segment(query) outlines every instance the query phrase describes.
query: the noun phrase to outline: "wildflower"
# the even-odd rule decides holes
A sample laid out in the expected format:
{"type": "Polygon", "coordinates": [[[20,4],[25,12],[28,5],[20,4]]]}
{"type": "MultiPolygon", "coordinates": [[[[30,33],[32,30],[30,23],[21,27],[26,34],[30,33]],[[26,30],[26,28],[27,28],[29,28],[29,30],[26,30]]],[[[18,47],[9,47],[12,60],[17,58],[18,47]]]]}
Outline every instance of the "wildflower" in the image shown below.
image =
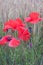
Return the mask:
{"type": "Polygon", "coordinates": [[[36,24],[42,20],[42,18],[40,18],[40,14],[37,12],[33,12],[29,14],[29,17],[25,18],[25,21],[28,22],[33,23],[31,24],[36,24]]]}
{"type": "Polygon", "coordinates": [[[6,40],[4,36],[1,40],[0,38],[0,45],[5,45],[6,44],[6,40]]]}
{"type": "Polygon", "coordinates": [[[29,33],[28,29],[26,29],[21,33],[19,32],[18,36],[21,40],[26,41],[30,39],[30,31],[29,33]]]}
{"type": "Polygon", "coordinates": [[[4,45],[8,42],[7,38],[12,36],[10,35],[5,35],[7,36],[3,36],[0,40],[0,45],[4,45]]]}
{"type": "Polygon", "coordinates": [[[15,19],[15,20],[17,27],[22,26],[20,27],[25,27],[25,25],[21,19],[19,18],[15,19]]]}
{"type": "Polygon", "coordinates": [[[13,39],[9,42],[8,46],[10,47],[14,47],[14,48],[19,46],[20,45],[20,41],[14,38],[11,38],[13,39]]]}
{"type": "Polygon", "coordinates": [[[23,33],[25,29],[24,27],[17,27],[18,34],[21,33],[23,33]]]}
{"type": "Polygon", "coordinates": [[[5,27],[3,29],[4,32],[9,31],[7,30],[13,28],[9,25],[5,25],[5,27]]]}
{"type": "Polygon", "coordinates": [[[16,18],[18,19],[12,20],[12,19],[7,22],[5,22],[3,31],[5,31],[5,33],[8,29],[12,29],[13,31],[20,27],[21,26],[22,27],[26,26],[25,25],[20,18],[16,18]]]}
{"type": "Polygon", "coordinates": [[[16,25],[15,21],[11,19],[11,20],[8,21],[4,23],[4,26],[3,31],[7,32],[5,31],[9,29],[15,30],[16,29],[16,25]]]}

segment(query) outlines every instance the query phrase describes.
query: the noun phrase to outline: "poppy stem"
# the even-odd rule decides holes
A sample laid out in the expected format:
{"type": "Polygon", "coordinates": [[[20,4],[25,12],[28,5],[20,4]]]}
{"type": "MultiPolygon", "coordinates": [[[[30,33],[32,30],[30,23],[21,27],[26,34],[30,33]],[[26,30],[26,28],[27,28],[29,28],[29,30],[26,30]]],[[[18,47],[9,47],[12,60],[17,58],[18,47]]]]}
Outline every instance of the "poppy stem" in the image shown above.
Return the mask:
{"type": "Polygon", "coordinates": [[[35,35],[36,31],[36,24],[34,24],[33,35],[35,35]]]}

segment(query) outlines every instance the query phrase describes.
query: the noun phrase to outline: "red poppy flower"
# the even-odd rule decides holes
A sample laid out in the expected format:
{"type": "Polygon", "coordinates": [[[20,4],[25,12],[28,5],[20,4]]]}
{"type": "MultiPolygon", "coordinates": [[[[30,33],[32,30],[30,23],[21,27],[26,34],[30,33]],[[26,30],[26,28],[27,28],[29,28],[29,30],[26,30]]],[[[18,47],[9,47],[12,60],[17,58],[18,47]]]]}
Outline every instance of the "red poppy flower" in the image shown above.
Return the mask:
{"type": "Polygon", "coordinates": [[[9,25],[5,25],[3,29],[4,32],[9,31],[7,30],[13,28],[9,25]]]}
{"type": "Polygon", "coordinates": [[[6,43],[6,39],[3,37],[0,41],[0,45],[5,45],[6,43]]]}
{"type": "Polygon", "coordinates": [[[29,22],[33,24],[37,24],[40,20],[41,22],[42,18],[40,18],[40,14],[37,12],[33,12],[28,15],[30,16],[24,19],[26,20],[24,21],[29,22]]]}
{"type": "Polygon", "coordinates": [[[39,18],[40,14],[37,12],[32,12],[32,14],[31,12],[29,16],[33,19],[33,20],[39,18]]]}
{"type": "Polygon", "coordinates": [[[10,20],[4,24],[4,27],[3,31],[7,31],[9,29],[15,30],[20,26],[24,27],[25,25],[20,18],[15,19],[17,20],[10,20]]]}
{"type": "Polygon", "coordinates": [[[17,25],[17,27],[20,26],[25,27],[25,25],[21,19],[19,18],[18,17],[15,21],[17,25]]]}
{"type": "Polygon", "coordinates": [[[18,36],[21,40],[22,40],[26,41],[30,39],[30,32],[28,32],[28,29],[25,29],[21,34],[19,31],[18,36]]]}
{"type": "Polygon", "coordinates": [[[7,35],[3,37],[0,39],[0,45],[4,45],[8,42],[7,38],[10,37],[11,37],[11,35],[7,35]]]}
{"type": "Polygon", "coordinates": [[[9,24],[12,28],[13,29],[15,30],[17,25],[15,22],[15,20],[9,20],[9,23],[11,24],[9,24]]]}
{"type": "Polygon", "coordinates": [[[9,29],[15,30],[16,29],[16,25],[15,21],[11,19],[12,20],[8,20],[10,21],[4,23],[4,26],[3,31],[5,31],[5,32],[9,29]]]}
{"type": "Polygon", "coordinates": [[[18,34],[21,33],[23,33],[25,29],[24,27],[18,27],[17,30],[18,34]]]}
{"type": "Polygon", "coordinates": [[[9,47],[14,47],[14,48],[19,46],[20,45],[20,41],[14,38],[12,38],[12,39],[9,43],[9,47]]]}

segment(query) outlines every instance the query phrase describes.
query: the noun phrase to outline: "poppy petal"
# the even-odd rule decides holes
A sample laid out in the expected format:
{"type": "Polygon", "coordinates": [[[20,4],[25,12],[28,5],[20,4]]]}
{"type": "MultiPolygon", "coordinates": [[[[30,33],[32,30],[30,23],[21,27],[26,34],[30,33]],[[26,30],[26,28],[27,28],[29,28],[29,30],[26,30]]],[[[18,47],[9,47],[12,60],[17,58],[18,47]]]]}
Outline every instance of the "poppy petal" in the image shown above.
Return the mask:
{"type": "Polygon", "coordinates": [[[14,47],[14,48],[19,46],[20,45],[20,41],[14,38],[13,37],[11,41],[10,41],[8,46],[10,47],[14,47]]]}
{"type": "Polygon", "coordinates": [[[31,20],[31,19],[32,18],[29,17],[25,18],[25,22],[26,20],[27,22],[31,20]]]}
{"type": "Polygon", "coordinates": [[[25,29],[23,33],[19,33],[18,37],[22,40],[26,41],[30,39],[30,32],[28,32],[27,28],[26,31],[25,29]]]}

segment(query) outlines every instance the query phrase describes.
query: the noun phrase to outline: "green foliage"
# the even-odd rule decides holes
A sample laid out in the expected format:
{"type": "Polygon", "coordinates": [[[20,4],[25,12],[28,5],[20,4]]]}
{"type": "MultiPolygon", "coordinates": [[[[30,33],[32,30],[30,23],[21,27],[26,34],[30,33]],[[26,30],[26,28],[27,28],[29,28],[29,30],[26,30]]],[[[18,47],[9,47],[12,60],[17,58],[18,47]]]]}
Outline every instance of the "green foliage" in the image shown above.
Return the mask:
{"type": "Polygon", "coordinates": [[[3,25],[1,21],[0,24],[0,36],[6,35],[5,34],[2,29],[3,27],[3,25]]]}

